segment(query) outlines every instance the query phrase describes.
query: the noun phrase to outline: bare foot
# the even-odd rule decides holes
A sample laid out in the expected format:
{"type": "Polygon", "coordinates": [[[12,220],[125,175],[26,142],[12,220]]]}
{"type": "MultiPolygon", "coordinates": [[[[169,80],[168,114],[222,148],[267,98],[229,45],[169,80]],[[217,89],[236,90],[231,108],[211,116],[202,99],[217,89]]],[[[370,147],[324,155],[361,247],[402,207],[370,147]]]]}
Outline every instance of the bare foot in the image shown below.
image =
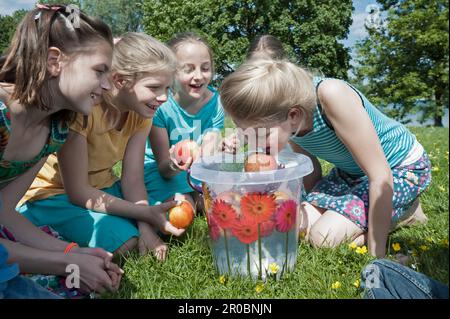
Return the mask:
{"type": "Polygon", "coordinates": [[[428,220],[422,209],[418,197],[414,202],[413,204],[405,215],[407,215],[413,211],[413,213],[406,219],[399,222],[395,227],[395,229],[406,226],[411,226],[419,224],[423,224],[427,222],[428,220]]]}
{"type": "Polygon", "coordinates": [[[364,245],[367,245],[367,232],[364,233],[358,236],[354,239],[352,243],[354,243],[356,246],[360,247],[364,245]]]}
{"type": "Polygon", "coordinates": [[[150,250],[156,258],[160,261],[165,261],[167,257],[168,247],[155,232],[153,229],[148,229],[143,233],[141,229],[141,235],[139,239],[138,248],[139,246],[139,252],[141,256],[146,255],[150,250]]]}

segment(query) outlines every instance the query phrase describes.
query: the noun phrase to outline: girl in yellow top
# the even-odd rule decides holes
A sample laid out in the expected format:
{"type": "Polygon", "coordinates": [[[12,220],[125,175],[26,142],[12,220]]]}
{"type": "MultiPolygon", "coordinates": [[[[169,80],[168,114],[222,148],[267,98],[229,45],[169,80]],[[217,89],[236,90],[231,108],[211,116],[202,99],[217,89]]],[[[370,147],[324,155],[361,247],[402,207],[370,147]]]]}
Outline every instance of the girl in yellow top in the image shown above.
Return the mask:
{"type": "Polygon", "coordinates": [[[37,225],[49,225],[66,238],[83,246],[101,247],[111,252],[124,253],[139,244],[140,253],[144,254],[150,249],[160,261],[165,259],[167,247],[157,235],[155,229],[178,236],[185,230],[175,228],[166,219],[165,212],[176,204],[172,201],[161,205],[149,206],[143,176],[143,162],[146,139],[150,131],[152,118],[159,106],[167,100],[167,91],[172,81],[176,66],[176,60],[170,49],[150,36],[137,33],[127,33],[115,44],[111,76],[113,89],[103,95],[103,100],[86,120],[83,116],[79,116],[71,127],[66,145],[58,153],[58,157],[52,156],[48,160],[24,198],[25,203],[18,210],[37,225]],[[122,176],[120,182],[113,172],[113,165],[122,160],[122,176]]]}

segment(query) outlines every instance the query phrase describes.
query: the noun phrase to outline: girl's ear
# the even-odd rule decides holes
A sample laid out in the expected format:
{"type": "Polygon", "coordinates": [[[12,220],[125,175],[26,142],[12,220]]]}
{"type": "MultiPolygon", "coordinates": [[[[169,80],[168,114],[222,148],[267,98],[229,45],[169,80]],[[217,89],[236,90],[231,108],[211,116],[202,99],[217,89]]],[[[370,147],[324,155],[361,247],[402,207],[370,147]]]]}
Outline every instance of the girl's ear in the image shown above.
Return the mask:
{"type": "Polygon", "coordinates": [[[59,49],[55,47],[51,47],[48,49],[47,64],[47,70],[50,74],[52,77],[56,77],[60,75],[63,54],[60,49],[59,49]]]}
{"type": "Polygon", "coordinates": [[[113,73],[112,76],[112,82],[115,87],[120,90],[121,89],[125,86],[125,81],[122,76],[118,73],[113,73]]]}
{"type": "Polygon", "coordinates": [[[296,132],[302,122],[302,118],[303,114],[302,110],[296,107],[292,107],[288,112],[288,114],[287,118],[289,121],[291,126],[291,130],[292,132],[296,132]]]}

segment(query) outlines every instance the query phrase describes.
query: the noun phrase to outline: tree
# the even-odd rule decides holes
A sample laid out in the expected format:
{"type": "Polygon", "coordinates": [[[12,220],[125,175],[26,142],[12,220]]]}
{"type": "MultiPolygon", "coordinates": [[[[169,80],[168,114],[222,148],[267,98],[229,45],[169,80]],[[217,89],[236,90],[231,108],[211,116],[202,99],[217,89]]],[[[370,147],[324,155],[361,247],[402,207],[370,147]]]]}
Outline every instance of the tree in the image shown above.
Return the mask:
{"type": "Polygon", "coordinates": [[[244,60],[246,52],[251,41],[259,34],[270,34],[276,36],[284,43],[286,50],[295,63],[323,72],[325,75],[346,78],[349,65],[349,51],[337,40],[346,38],[351,23],[352,1],[321,1],[299,0],[295,1],[283,0],[199,0],[195,1],[171,0],[143,0],[143,24],[145,32],[163,41],[167,41],[176,33],[186,31],[194,31],[206,38],[215,53],[216,70],[219,76],[225,76],[244,60]]]}
{"type": "Polygon", "coordinates": [[[448,0],[378,0],[387,15],[386,23],[378,28],[368,29],[369,37],[360,42],[356,46],[357,55],[355,72],[356,80],[362,84],[362,90],[377,103],[383,106],[390,115],[404,122],[407,115],[421,112],[421,122],[431,118],[436,126],[443,126],[442,118],[446,108],[448,109],[449,30],[448,19],[448,0]]]}
{"type": "Polygon", "coordinates": [[[10,43],[16,29],[18,25],[22,19],[25,15],[27,11],[23,10],[16,10],[12,15],[8,15],[4,16],[0,15],[0,30],[3,30],[0,34],[0,56],[7,49],[10,43]]]}
{"type": "Polygon", "coordinates": [[[88,15],[97,17],[101,19],[110,26],[113,36],[119,36],[125,32],[134,31],[138,31],[141,29],[140,22],[142,18],[142,9],[141,11],[142,0],[110,0],[106,1],[92,0],[44,0],[40,3],[51,4],[73,4],[75,5],[88,15]]]}
{"type": "Polygon", "coordinates": [[[136,32],[141,30],[141,20],[143,15],[141,7],[142,3],[142,0],[110,0],[106,1],[90,0],[82,0],[82,10],[89,15],[95,16],[100,18],[111,27],[112,32],[114,36],[119,36],[126,32],[136,32]]]}

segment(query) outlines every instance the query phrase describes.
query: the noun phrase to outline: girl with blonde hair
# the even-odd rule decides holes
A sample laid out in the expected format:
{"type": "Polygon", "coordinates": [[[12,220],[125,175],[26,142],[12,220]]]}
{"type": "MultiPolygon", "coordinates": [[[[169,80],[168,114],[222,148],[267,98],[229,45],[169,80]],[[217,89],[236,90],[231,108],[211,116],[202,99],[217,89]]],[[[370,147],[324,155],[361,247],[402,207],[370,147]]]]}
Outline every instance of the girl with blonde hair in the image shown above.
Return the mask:
{"type": "Polygon", "coordinates": [[[408,224],[427,220],[420,208],[418,197],[429,185],[431,176],[428,156],[421,145],[405,126],[383,114],[360,92],[348,83],[337,79],[315,77],[305,70],[287,61],[278,61],[262,59],[253,59],[242,65],[225,79],[221,87],[221,102],[239,128],[261,128],[272,129],[270,134],[262,137],[268,147],[266,151],[281,150],[289,143],[294,151],[304,154],[312,159],[315,171],[304,178],[304,186],[307,193],[303,206],[301,230],[313,245],[333,247],[348,239],[361,246],[367,241],[370,254],[380,257],[386,255],[386,243],[389,231],[400,224],[408,224]],[[327,176],[323,176],[318,157],[335,165],[327,176]]]}

